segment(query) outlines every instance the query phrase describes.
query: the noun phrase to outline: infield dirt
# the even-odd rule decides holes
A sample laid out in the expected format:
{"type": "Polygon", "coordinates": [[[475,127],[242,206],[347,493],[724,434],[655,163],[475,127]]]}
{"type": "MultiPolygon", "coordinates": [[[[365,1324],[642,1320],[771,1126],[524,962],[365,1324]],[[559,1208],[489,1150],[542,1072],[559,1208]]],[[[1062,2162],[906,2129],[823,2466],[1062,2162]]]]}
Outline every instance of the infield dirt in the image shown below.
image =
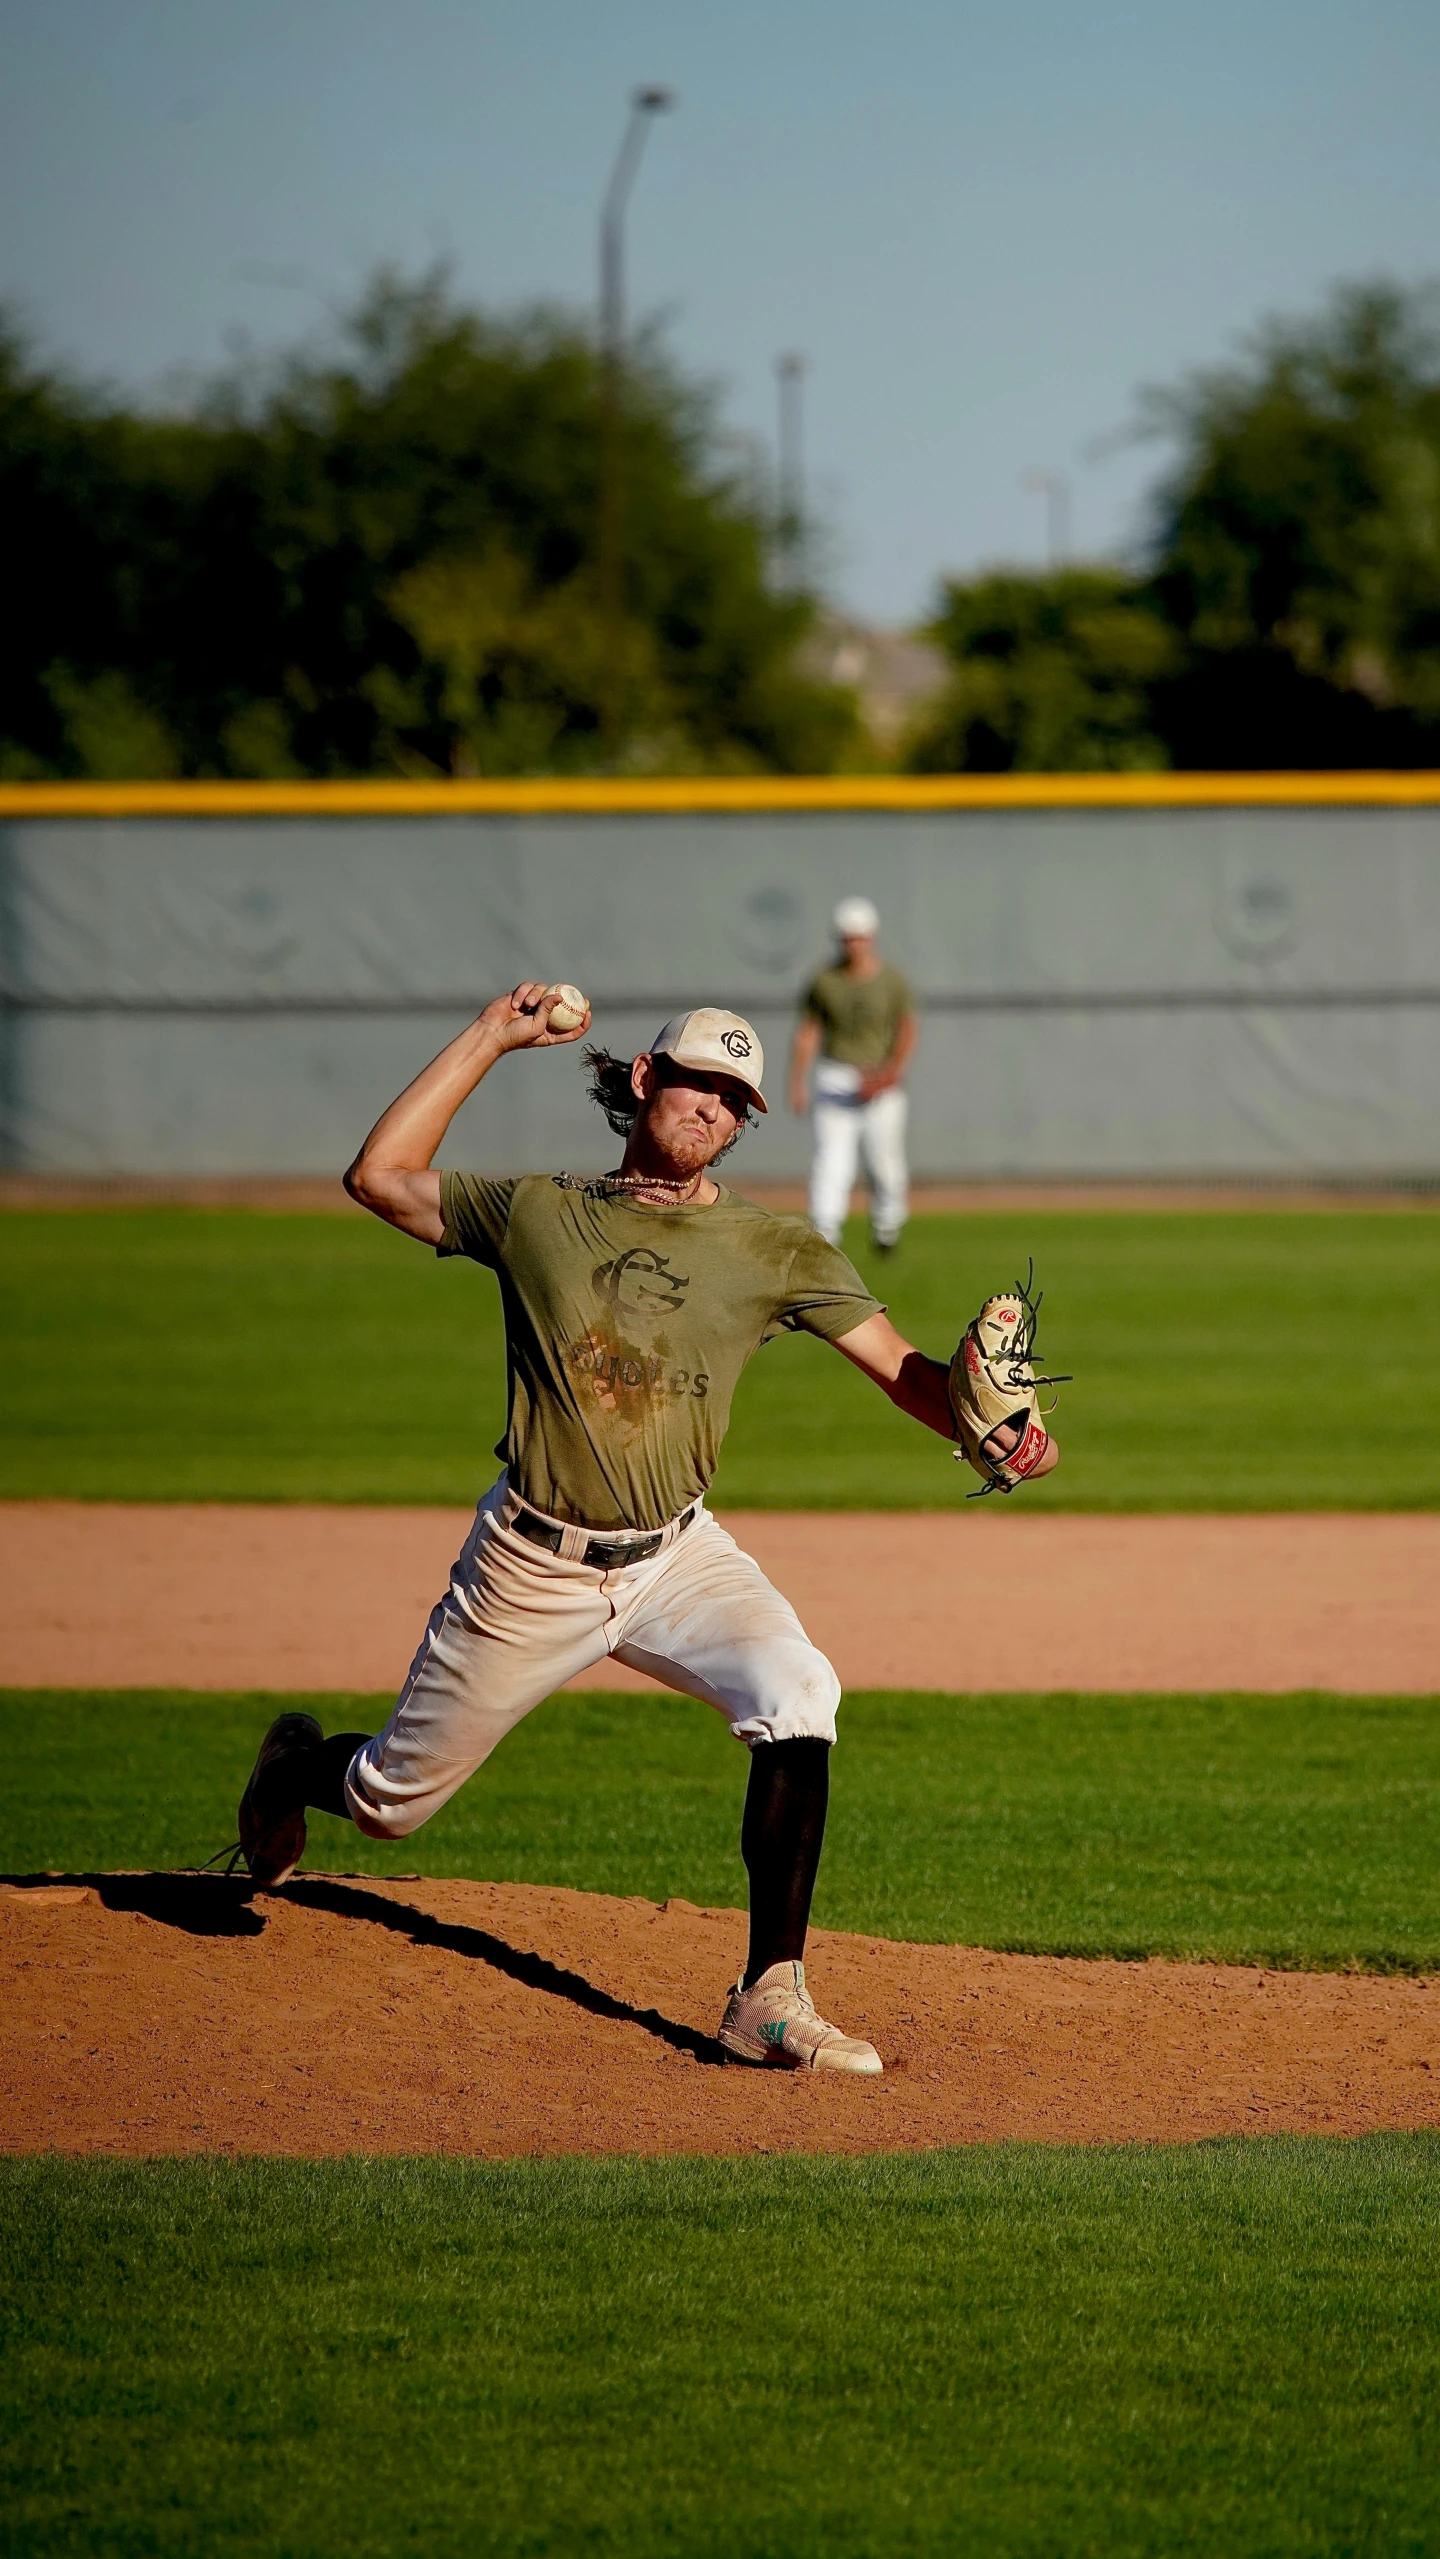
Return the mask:
{"type": "MultiPolygon", "coordinates": [[[[847,1687],[940,1691],[1274,1692],[1314,1688],[1353,1694],[1432,1694],[1440,1685],[1440,1516],[1425,1513],[1025,1516],[986,1503],[947,1513],[727,1513],[725,1523],[792,1602],[847,1687]],[[979,1590],[1024,1591],[1023,1609],[974,1605],[979,1590]]],[[[468,1511],[429,1508],[54,1502],[0,1503],[1,1685],[243,1689],[396,1691],[472,1518],[468,1511]]],[[[653,1684],[607,1657],[575,1684],[633,1691],[653,1684]]]]}
{"type": "Polygon", "coordinates": [[[0,1968],[7,2025],[0,2149],[75,2153],[462,2154],[856,2152],[996,2141],[1185,2141],[1238,2132],[1352,2133],[1440,2125],[1440,1983],[1190,1965],[1034,1958],[814,1932],[808,1971],[822,2011],[877,2041],[887,2066],[881,2082],[721,2063],[714,2026],[745,1949],[743,1914],[514,1885],[309,1876],[266,1896],[217,1879],[152,1873],[0,1891],[0,1968]]]}

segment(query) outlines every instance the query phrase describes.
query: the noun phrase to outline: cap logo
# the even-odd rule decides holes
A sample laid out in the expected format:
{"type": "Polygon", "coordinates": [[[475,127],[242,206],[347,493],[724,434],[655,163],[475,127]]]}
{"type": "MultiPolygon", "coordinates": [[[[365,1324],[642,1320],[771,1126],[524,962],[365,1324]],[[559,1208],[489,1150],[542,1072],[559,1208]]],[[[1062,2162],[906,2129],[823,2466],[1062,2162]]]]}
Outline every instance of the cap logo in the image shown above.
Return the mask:
{"type": "Polygon", "coordinates": [[[733,1028],[721,1034],[721,1044],[732,1057],[739,1059],[748,1058],[752,1052],[752,1042],[742,1030],[733,1028]]]}

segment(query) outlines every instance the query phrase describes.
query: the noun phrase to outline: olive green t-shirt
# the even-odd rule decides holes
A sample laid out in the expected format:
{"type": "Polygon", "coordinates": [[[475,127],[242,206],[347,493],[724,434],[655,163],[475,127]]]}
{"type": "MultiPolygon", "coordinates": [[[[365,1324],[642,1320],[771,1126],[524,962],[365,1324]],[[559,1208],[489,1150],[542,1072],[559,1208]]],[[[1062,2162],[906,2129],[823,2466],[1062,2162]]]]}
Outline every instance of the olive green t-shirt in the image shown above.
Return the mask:
{"type": "Polygon", "coordinates": [[[714,1473],[739,1374],[758,1346],[784,1329],[802,1329],[834,1341],[879,1309],[851,1264],[802,1217],[773,1215],[724,1190],[711,1206],[646,1207],[603,1186],[544,1175],[495,1180],[451,1171],[441,1174],[442,1255],[464,1254],[497,1271],[507,1331],[509,1402],[505,1437],[496,1449],[521,1497],[553,1518],[598,1528],[659,1528],[703,1494],[714,1473]]]}
{"type": "Polygon", "coordinates": [[[823,1033],[823,1055],[867,1070],[885,1065],[893,1053],[902,1021],[915,1009],[911,988],[902,973],[884,962],[872,978],[857,981],[839,964],[820,971],[806,991],[801,1014],[819,1023],[823,1033]]]}

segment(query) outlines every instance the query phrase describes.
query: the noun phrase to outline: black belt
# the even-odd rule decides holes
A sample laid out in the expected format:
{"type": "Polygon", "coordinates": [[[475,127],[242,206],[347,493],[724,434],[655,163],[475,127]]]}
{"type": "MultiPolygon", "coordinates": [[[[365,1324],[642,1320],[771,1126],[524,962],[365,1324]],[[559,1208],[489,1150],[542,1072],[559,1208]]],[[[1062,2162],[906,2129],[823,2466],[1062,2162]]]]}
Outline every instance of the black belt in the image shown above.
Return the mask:
{"type": "MultiPolygon", "coordinates": [[[[645,1536],[621,1540],[592,1536],[577,1561],[589,1567],[609,1572],[646,1559],[659,1552],[666,1539],[665,1530],[645,1536]]],[[[563,1525],[546,1519],[523,1504],[508,1524],[528,1541],[559,1555],[565,1535],[563,1525]]],[[[698,1505],[692,1505],[673,1525],[681,1531],[694,1519],[698,1505]]]]}

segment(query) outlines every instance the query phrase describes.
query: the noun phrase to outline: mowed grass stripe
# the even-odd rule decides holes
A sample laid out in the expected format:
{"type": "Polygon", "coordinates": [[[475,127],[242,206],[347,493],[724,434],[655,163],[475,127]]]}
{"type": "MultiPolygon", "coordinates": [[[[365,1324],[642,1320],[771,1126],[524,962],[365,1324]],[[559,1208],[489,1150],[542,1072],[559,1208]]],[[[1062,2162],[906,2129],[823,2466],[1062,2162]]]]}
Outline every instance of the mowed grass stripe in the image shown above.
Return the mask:
{"type": "Polygon", "coordinates": [[[1440,2528],[1440,2141],[1387,2135],[1351,2144],[1285,2140],[1148,2151],[1007,2149],[853,2161],[9,2163],[0,2168],[0,2242],[5,2250],[6,2548],[17,2555],[285,2553],[287,2559],[614,2554],[623,2559],[923,2559],[964,2550],[1002,2559],[1103,2552],[1107,2559],[1322,2559],[1433,2550],[1440,2528]]]}
{"type": "MultiPolygon", "coordinates": [[[[815,1910],[817,1924],[895,1938],[1057,1954],[1186,1957],[1298,1967],[1422,1973],[1440,1969],[1440,1701],[1389,1697],[935,1697],[909,1692],[847,1696],[833,1766],[833,1808],[815,1910]]],[[[744,1902],[737,1838],[747,1762],[715,1714],[690,1700],[598,1695],[551,1699],[520,1727],[442,1813],[413,1839],[383,1848],[322,1814],[312,1818],[309,1864],[322,1868],[524,1881],[718,1906],[744,1902]]],[[[389,1698],[0,1691],[0,1740],[7,1772],[3,1865],[11,1874],[193,1864],[232,1838],[235,1802],[263,1728],[282,1702],[309,1705],[329,1730],[379,1728],[389,1698]]]]}
{"type": "MultiPolygon", "coordinates": [[[[498,1292],[489,1273],[433,1258],[370,1219],[175,1210],[29,1213],[0,1216],[0,1497],[471,1502],[492,1477],[505,1400],[498,1292]]],[[[1041,1347],[1076,1379],[1061,1402],[1062,1470],[1023,1496],[1028,1507],[1090,1511],[1432,1508],[1440,1499],[1440,1216],[1415,1214],[1007,1215],[915,1220],[895,1261],[875,1265],[859,1225],[849,1235],[862,1271],[912,1338],[947,1359],[965,1317],[1034,1258],[1047,1300],[1041,1347]]],[[[830,1350],[804,1338],[769,1344],[744,1377],[713,1498],[740,1508],[953,1508],[972,1486],[937,1439],[906,1420],[830,1350]]]]}

